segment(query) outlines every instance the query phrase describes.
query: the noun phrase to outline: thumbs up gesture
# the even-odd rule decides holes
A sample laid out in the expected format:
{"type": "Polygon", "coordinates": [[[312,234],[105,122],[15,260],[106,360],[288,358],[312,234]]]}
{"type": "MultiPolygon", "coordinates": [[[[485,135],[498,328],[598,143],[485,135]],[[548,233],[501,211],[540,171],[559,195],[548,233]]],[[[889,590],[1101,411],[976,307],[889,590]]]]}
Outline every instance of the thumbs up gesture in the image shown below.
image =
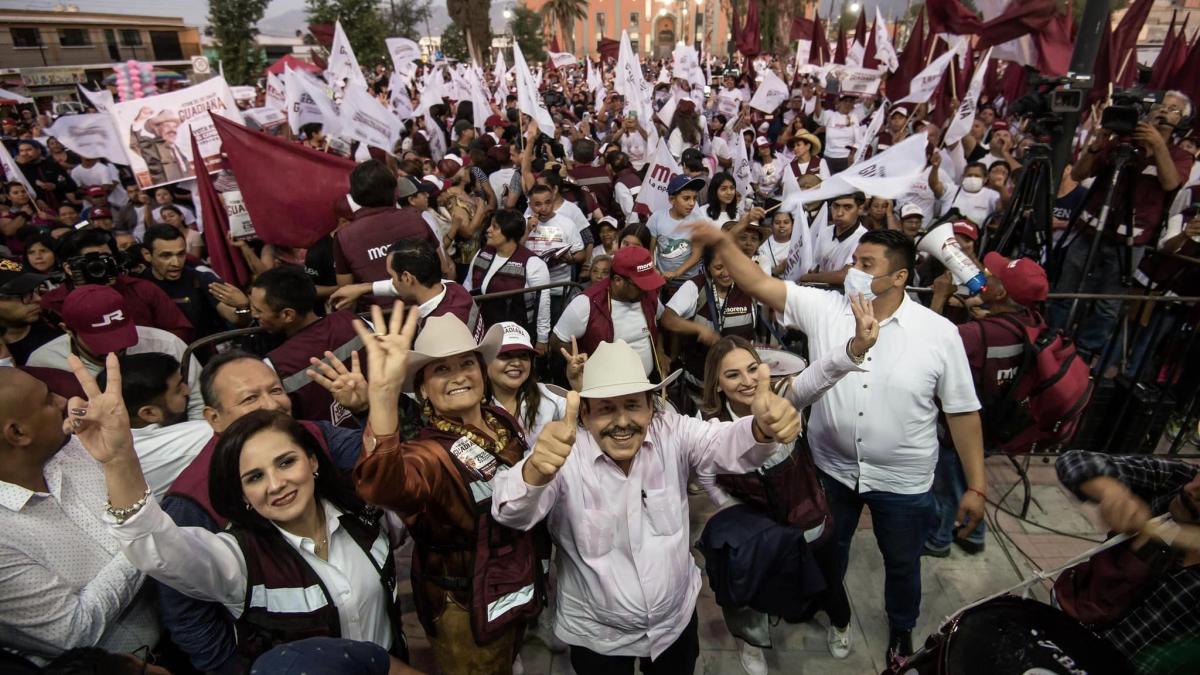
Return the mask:
{"type": "Polygon", "coordinates": [[[792,404],[772,391],[770,384],[770,370],[766,364],[759,363],[757,375],[757,389],[751,405],[756,437],[765,436],[767,440],[774,440],[780,443],[789,443],[795,440],[801,430],[802,421],[799,413],[792,404]]]}
{"type": "Polygon", "coordinates": [[[580,399],[578,392],[572,391],[567,394],[566,411],[563,419],[550,422],[545,426],[537,439],[532,452],[524,464],[522,475],[526,483],[533,486],[542,486],[548,484],[562,467],[570,454],[575,441],[579,415],[580,399]]]}

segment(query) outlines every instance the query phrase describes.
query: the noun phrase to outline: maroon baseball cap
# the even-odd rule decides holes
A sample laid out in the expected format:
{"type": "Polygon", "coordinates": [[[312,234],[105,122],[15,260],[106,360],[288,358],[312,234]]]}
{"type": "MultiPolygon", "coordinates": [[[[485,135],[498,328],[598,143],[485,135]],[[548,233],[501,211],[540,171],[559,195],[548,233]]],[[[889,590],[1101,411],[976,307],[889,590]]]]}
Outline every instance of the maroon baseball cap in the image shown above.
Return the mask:
{"type": "Polygon", "coordinates": [[[973,241],[978,241],[978,228],[969,220],[964,219],[953,222],[953,230],[954,234],[962,235],[973,241]]]}
{"type": "Polygon", "coordinates": [[[1045,271],[1038,263],[1028,258],[1009,259],[996,252],[989,252],[983,259],[984,265],[988,272],[1000,282],[1013,302],[1023,306],[1029,306],[1047,299],[1049,288],[1048,279],[1045,271]]]}
{"type": "Polygon", "coordinates": [[[656,291],[667,282],[657,270],[650,251],[640,246],[630,246],[619,249],[612,260],[612,273],[631,280],[642,290],[648,292],[656,291]]]}
{"type": "Polygon", "coordinates": [[[493,114],[486,119],[484,124],[485,128],[492,127],[499,127],[506,128],[512,126],[507,120],[499,115],[493,114]]]}
{"type": "Polygon", "coordinates": [[[107,191],[101,186],[92,186],[87,189],[86,195],[90,197],[103,196],[107,194],[107,191]]]}
{"type": "Polygon", "coordinates": [[[110,219],[113,217],[112,212],[110,209],[102,207],[98,207],[90,210],[90,218],[94,220],[98,218],[106,218],[110,219]]]}
{"type": "Polygon", "coordinates": [[[992,127],[991,126],[992,131],[996,131],[1003,130],[1008,131],[1010,127],[1007,121],[1001,120],[997,120],[993,122],[992,127]]]}
{"type": "Polygon", "coordinates": [[[124,299],[119,292],[108,286],[90,284],[77,287],[65,299],[61,314],[64,324],[85,347],[95,355],[104,355],[137,345],[138,337],[136,327],[129,315],[124,299]]]}

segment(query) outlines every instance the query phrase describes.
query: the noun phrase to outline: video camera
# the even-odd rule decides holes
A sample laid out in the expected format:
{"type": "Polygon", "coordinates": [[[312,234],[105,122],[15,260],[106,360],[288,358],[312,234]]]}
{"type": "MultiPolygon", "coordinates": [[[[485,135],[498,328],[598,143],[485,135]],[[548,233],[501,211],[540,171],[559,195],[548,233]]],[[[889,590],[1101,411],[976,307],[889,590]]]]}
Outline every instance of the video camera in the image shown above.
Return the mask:
{"type": "Polygon", "coordinates": [[[1139,86],[1113,92],[1111,99],[1111,103],[1101,114],[1101,127],[1124,139],[1131,137],[1140,122],[1148,120],[1153,108],[1163,100],[1163,92],[1151,90],[1139,86]]]}
{"type": "Polygon", "coordinates": [[[120,266],[116,258],[111,254],[96,252],[92,252],[72,257],[66,261],[70,269],[73,283],[77,286],[84,285],[106,285],[114,281],[121,271],[120,266]]]}
{"type": "Polygon", "coordinates": [[[1026,130],[1033,135],[1039,143],[1051,143],[1053,139],[1063,132],[1064,124],[1063,114],[1083,110],[1083,91],[1079,86],[1081,79],[1068,76],[1053,78],[1042,77],[1037,71],[1027,66],[1030,92],[1015,100],[1010,107],[1011,113],[1022,120],[1028,120],[1026,130]]]}

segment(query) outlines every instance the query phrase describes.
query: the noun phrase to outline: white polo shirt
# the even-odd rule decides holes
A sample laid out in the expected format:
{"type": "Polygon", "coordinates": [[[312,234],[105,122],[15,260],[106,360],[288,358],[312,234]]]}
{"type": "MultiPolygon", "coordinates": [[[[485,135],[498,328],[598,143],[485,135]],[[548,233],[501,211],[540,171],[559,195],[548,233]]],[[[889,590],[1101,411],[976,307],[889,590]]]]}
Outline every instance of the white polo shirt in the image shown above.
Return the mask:
{"type": "MultiPolygon", "coordinates": [[[[857,492],[877,491],[917,495],[931,489],[938,450],[937,432],[938,399],[944,412],[952,414],[976,411],[980,408],[962,340],[955,325],[906,296],[895,313],[881,323],[879,339],[867,355],[869,371],[849,373],[813,404],[808,434],[814,462],[824,472],[857,492]]],[[[801,287],[788,282],[783,324],[803,331],[808,337],[810,361],[815,362],[830,350],[844,349],[855,333],[855,319],[843,293],[801,287]]]]}
{"type": "MultiPolygon", "coordinates": [[[[651,374],[655,368],[654,349],[651,331],[642,310],[640,302],[625,302],[613,299],[611,303],[614,338],[624,340],[638,353],[647,375],[651,374]]],[[[572,337],[578,338],[584,336],[590,316],[591,303],[588,297],[581,294],[575,297],[564,309],[553,330],[556,337],[562,342],[569,344],[572,337]]],[[[664,310],[663,304],[659,300],[656,311],[656,320],[661,318],[664,310]]]]}

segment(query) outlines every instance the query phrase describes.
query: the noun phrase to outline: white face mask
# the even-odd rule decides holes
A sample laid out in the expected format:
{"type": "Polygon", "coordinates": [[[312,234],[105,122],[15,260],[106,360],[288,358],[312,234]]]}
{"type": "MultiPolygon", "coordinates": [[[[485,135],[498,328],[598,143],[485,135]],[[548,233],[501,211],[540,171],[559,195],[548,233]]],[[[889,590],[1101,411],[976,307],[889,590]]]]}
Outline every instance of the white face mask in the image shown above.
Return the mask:
{"type": "Polygon", "coordinates": [[[861,295],[868,301],[874,300],[877,296],[871,289],[871,285],[875,277],[862,270],[852,267],[847,272],[844,282],[844,288],[847,298],[855,298],[861,295]]]}
{"type": "Polygon", "coordinates": [[[978,193],[982,188],[985,180],[981,177],[975,176],[964,177],[962,181],[962,189],[970,193],[978,193]]]}

